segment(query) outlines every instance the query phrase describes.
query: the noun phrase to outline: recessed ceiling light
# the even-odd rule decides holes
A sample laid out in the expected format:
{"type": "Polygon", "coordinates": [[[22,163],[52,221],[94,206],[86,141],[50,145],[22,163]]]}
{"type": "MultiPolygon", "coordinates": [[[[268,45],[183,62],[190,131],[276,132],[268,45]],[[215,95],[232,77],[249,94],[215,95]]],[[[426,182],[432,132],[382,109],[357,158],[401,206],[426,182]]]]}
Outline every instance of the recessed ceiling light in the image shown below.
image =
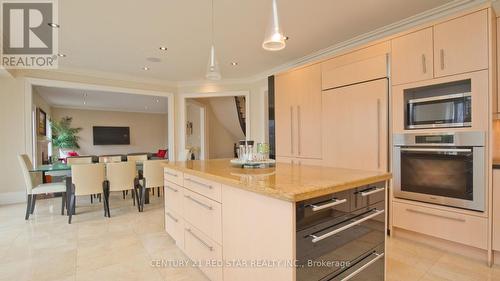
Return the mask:
{"type": "Polygon", "coordinates": [[[288,36],[284,36],[284,40],[289,40],[290,38],[288,36]]]}
{"type": "Polygon", "coordinates": [[[148,108],[148,106],[145,106],[145,110],[149,109],[148,108]]]}
{"type": "Polygon", "coordinates": [[[142,67],[142,70],[148,71],[149,69],[149,67],[145,66],[146,67],[142,67]]]}
{"type": "Polygon", "coordinates": [[[167,47],[161,46],[158,48],[163,51],[166,51],[167,49],[167,47]]]}
{"type": "Polygon", "coordinates": [[[58,28],[61,26],[59,24],[53,23],[48,23],[49,26],[53,28],[58,28]]]}
{"type": "Polygon", "coordinates": [[[237,66],[238,64],[238,62],[231,62],[230,64],[233,66],[237,66]]]}
{"type": "Polygon", "coordinates": [[[58,53],[57,56],[60,57],[66,57],[66,54],[58,53]]]}
{"type": "Polygon", "coordinates": [[[83,103],[85,106],[87,104],[85,100],[83,103]]]}
{"type": "Polygon", "coordinates": [[[159,103],[161,101],[158,99],[156,99],[156,103],[159,103]]]}

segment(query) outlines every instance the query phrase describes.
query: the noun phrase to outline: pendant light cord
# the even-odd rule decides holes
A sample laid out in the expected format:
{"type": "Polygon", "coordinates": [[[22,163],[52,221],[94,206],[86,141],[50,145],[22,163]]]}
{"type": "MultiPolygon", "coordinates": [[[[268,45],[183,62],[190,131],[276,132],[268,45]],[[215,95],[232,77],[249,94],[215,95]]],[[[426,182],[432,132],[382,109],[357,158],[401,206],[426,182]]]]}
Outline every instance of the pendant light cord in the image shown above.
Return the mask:
{"type": "Polygon", "coordinates": [[[211,37],[212,45],[214,45],[214,0],[211,0],[211,37]]]}

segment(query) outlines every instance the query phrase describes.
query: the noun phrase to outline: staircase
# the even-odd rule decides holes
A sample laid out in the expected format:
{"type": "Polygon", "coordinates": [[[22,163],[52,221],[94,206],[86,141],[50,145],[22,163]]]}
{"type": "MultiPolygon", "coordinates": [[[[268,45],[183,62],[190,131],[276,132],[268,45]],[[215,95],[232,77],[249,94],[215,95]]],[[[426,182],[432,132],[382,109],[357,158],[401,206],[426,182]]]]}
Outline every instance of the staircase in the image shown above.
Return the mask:
{"type": "Polygon", "coordinates": [[[245,96],[235,96],[235,103],[239,121],[241,129],[242,129],[244,135],[246,136],[246,101],[245,96]]]}

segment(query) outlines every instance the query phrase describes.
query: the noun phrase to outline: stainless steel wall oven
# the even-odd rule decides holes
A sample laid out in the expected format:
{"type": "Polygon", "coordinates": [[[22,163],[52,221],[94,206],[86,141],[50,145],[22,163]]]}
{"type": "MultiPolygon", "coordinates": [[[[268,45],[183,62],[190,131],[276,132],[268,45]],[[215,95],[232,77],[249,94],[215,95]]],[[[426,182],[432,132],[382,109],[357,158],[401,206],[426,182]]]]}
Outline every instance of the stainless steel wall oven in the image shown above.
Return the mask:
{"type": "Polygon", "coordinates": [[[451,133],[399,134],[394,136],[393,162],[394,178],[394,193],[395,197],[479,211],[485,211],[485,194],[486,190],[485,173],[485,134],[481,132],[457,132],[451,133]]]}

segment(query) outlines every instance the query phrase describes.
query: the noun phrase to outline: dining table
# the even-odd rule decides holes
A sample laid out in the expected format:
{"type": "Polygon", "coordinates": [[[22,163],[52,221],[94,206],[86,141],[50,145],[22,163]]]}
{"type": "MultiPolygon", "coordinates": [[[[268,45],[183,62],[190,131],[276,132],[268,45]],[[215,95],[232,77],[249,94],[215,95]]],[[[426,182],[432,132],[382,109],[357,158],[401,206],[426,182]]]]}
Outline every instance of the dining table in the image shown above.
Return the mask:
{"type": "MultiPolygon", "coordinates": [[[[33,173],[42,173],[42,179],[43,183],[46,183],[46,175],[51,173],[62,172],[66,172],[67,176],[65,177],[66,189],[66,206],[67,208],[70,196],[72,187],[71,166],[72,165],[64,163],[58,162],[57,163],[40,165],[35,167],[28,172],[33,173]]],[[[142,177],[143,164],[141,161],[137,161],[136,166],[140,180],[142,177]]],[[[145,204],[149,204],[149,192],[145,192],[145,196],[144,201],[145,204]]]]}

